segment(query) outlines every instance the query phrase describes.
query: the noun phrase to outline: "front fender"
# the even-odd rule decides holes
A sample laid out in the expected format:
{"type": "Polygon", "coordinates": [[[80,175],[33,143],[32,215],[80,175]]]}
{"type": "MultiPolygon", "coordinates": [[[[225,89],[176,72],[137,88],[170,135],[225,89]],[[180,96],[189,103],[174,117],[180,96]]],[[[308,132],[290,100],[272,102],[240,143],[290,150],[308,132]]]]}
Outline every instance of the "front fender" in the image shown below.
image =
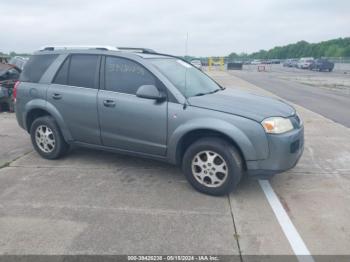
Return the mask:
{"type": "Polygon", "coordinates": [[[186,122],[180,125],[174,130],[169,138],[168,149],[168,153],[169,161],[175,164],[177,160],[177,152],[181,139],[187,134],[192,131],[199,130],[209,130],[221,133],[232,139],[237,145],[242,152],[245,160],[254,160],[259,159],[259,157],[254,146],[252,142],[244,132],[233,124],[221,119],[210,118],[202,117],[204,118],[193,119],[186,122]]]}

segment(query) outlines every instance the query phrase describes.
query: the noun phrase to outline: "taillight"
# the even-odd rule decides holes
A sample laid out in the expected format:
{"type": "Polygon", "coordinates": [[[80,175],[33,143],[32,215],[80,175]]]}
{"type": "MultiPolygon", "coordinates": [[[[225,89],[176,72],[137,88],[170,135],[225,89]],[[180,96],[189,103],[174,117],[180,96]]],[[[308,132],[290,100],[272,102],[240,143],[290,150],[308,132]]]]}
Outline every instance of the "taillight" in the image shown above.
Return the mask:
{"type": "Polygon", "coordinates": [[[14,85],[13,92],[13,98],[16,103],[17,92],[17,89],[20,83],[20,81],[16,81],[14,85]]]}

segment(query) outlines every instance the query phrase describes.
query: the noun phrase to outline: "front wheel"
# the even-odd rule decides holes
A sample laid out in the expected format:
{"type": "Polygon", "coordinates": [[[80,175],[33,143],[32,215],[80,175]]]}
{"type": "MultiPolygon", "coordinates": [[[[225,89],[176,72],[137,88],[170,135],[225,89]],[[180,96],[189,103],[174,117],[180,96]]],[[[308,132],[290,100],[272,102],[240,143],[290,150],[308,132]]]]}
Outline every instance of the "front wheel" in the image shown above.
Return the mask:
{"type": "Polygon", "coordinates": [[[203,138],[190,145],[184,155],[182,165],[185,176],[192,186],[199,191],[211,195],[218,195],[216,196],[227,194],[234,190],[241,178],[243,173],[243,166],[242,159],[237,149],[229,143],[219,138],[203,138]]]}

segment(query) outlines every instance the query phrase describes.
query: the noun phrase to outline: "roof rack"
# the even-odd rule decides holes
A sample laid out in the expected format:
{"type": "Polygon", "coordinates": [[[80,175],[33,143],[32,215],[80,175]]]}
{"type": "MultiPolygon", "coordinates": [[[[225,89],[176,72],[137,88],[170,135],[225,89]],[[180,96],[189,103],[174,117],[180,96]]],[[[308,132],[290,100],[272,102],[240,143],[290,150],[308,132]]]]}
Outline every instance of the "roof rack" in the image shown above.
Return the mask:
{"type": "Polygon", "coordinates": [[[157,52],[152,49],[146,48],[129,47],[117,47],[118,50],[129,52],[143,53],[156,54],[157,52]]]}
{"type": "Polygon", "coordinates": [[[78,45],[70,45],[68,46],[45,46],[40,49],[40,51],[48,51],[61,50],[84,49],[89,49],[106,50],[115,51],[119,51],[118,48],[112,46],[96,45],[86,45],[82,46],[78,45]]]}

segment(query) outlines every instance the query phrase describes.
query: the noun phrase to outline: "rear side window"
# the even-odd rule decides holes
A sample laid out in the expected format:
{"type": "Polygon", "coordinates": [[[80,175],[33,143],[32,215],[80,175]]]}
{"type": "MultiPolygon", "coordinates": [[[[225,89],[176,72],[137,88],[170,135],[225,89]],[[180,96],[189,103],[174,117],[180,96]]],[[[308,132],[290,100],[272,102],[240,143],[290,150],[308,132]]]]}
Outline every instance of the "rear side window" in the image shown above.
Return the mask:
{"type": "Polygon", "coordinates": [[[38,82],[49,67],[57,57],[59,55],[51,54],[46,54],[44,55],[35,55],[31,56],[31,57],[25,65],[20,77],[20,81],[37,83],[38,82]]]}
{"type": "Polygon", "coordinates": [[[53,83],[65,85],[75,86],[89,88],[98,88],[99,64],[99,56],[95,55],[72,55],[68,58],[67,58],[61,66],[54,79],[53,83]]]}
{"type": "Polygon", "coordinates": [[[69,62],[69,58],[67,58],[61,66],[55,77],[53,82],[57,84],[59,84],[66,85],[68,80],[68,76],[69,62]]]}
{"type": "Polygon", "coordinates": [[[139,64],[128,59],[121,58],[115,57],[106,57],[105,68],[105,86],[107,90],[123,93],[130,94],[135,94],[138,88],[143,85],[153,85],[157,86],[157,79],[149,71],[139,64]]]}

